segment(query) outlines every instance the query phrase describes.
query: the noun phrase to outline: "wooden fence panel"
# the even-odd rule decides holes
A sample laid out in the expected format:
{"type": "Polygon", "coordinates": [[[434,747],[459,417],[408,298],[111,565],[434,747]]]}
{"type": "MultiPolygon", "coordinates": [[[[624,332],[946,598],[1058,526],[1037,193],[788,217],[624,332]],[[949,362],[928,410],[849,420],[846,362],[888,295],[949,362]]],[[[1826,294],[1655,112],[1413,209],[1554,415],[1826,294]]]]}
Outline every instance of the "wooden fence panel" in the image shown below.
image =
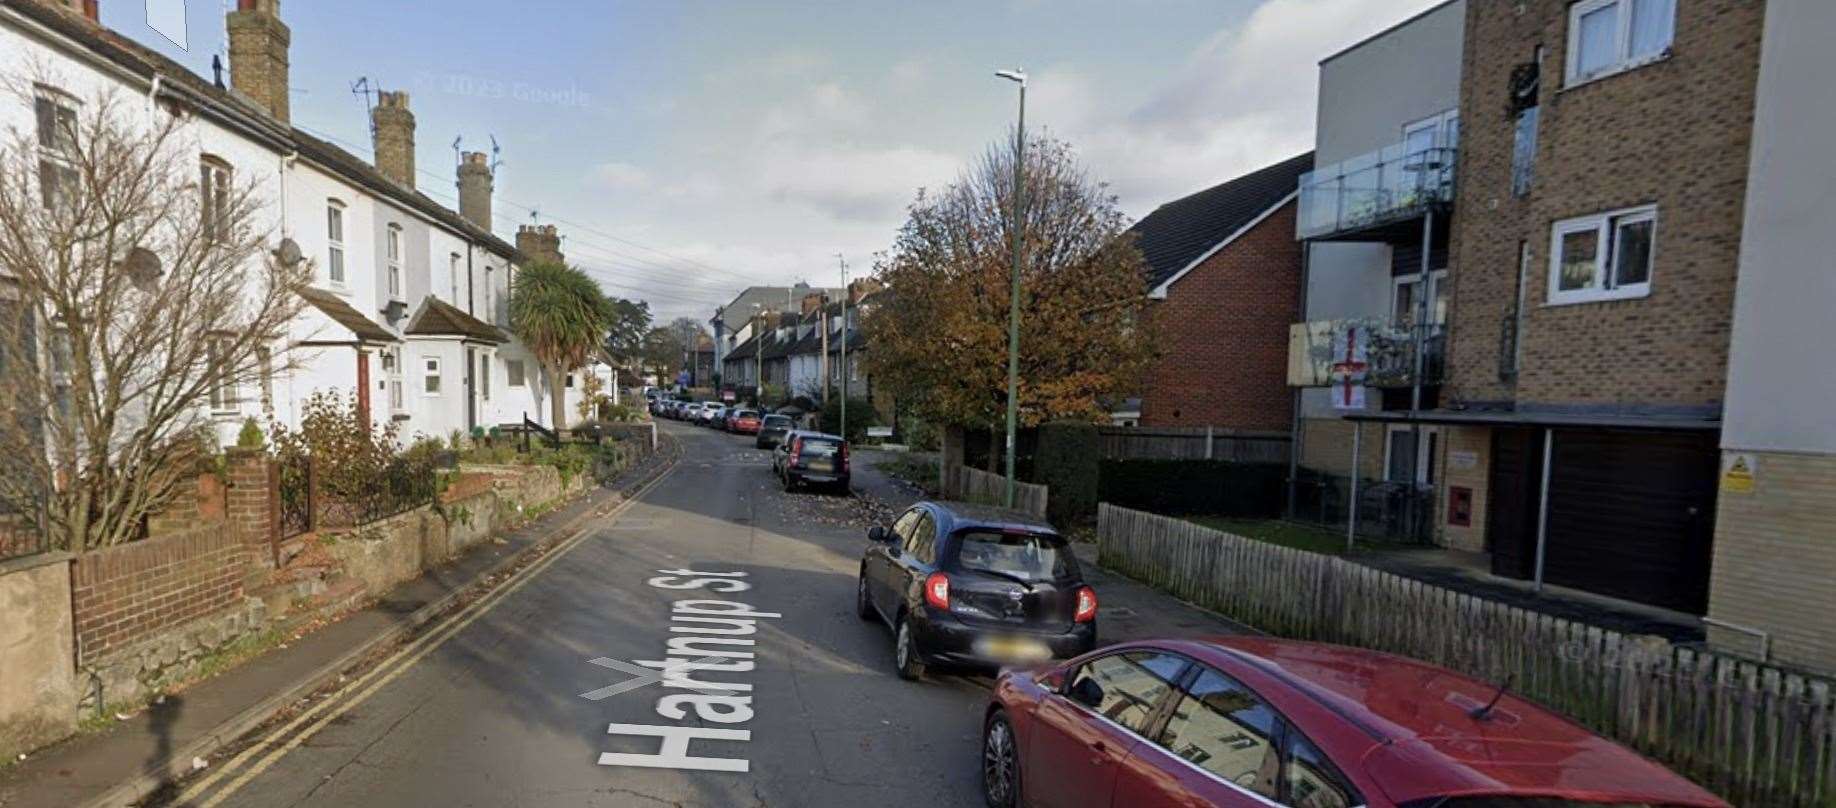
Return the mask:
{"type": "MultiPolygon", "coordinates": [[[[1000,504],[1005,502],[1006,477],[962,465],[953,479],[960,490],[945,492],[947,496],[955,499],[986,504],[1000,504]]],[[[1042,520],[1047,517],[1048,487],[1044,485],[1016,482],[1014,508],[1042,520]]]]}
{"type": "Polygon", "coordinates": [[[1209,427],[1099,427],[1101,457],[1105,459],[1171,459],[1192,460],[1213,459],[1239,462],[1288,463],[1292,438],[1288,433],[1233,430],[1209,427]]]}
{"type": "Polygon", "coordinates": [[[1414,657],[1489,681],[1511,680],[1514,693],[1541,703],[1661,761],[1741,805],[1836,805],[1836,722],[1833,683],[1704,650],[1673,646],[1659,637],[1627,635],[1457,593],[1347,561],[1263,543],[1178,520],[1103,504],[1098,513],[1099,560],[1106,566],[1232,618],[1281,635],[1354,645],[1414,657]]]}

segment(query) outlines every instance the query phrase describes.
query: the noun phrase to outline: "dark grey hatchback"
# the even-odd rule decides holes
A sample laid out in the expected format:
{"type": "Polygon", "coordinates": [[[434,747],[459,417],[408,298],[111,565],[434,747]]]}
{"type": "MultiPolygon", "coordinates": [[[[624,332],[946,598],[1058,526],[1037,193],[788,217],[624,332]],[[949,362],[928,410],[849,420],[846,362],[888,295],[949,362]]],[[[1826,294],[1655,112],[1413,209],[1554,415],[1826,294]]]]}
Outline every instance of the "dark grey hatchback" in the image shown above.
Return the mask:
{"type": "Polygon", "coordinates": [[[1048,524],[1015,511],[961,503],[920,502],[904,513],[889,527],[870,528],[857,585],[857,611],[862,619],[884,621],[895,633],[895,664],[902,678],[918,679],[930,664],[982,669],[1072,657],[1090,651],[1096,644],[1097,599],[1094,590],[1085,583],[1069,544],[1048,524]]]}

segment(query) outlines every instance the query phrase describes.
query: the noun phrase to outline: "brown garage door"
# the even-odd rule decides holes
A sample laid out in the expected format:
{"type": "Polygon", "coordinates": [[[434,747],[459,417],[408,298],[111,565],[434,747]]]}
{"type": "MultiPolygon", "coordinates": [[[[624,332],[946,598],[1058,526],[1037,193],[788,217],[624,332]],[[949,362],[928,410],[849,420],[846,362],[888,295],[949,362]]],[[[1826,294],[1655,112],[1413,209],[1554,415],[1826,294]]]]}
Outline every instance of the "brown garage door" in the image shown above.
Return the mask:
{"type": "Polygon", "coordinates": [[[1550,583],[1697,614],[1706,612],[1719,455],[1716,433],[1677,433],[1589,430],[1557,430],[1551,472],[1545,579],[1550,583]]]}

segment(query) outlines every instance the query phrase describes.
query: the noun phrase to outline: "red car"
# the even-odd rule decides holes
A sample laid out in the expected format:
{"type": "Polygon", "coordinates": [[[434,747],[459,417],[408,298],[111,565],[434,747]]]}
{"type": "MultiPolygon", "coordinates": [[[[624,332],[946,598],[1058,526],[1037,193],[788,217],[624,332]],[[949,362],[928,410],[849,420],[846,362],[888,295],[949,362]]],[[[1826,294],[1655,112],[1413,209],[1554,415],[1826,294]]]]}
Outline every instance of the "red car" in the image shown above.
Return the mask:
{"type": "Polygon", "coordinates": [[[734,433],[756,435],[759,431],[761,423],[761,417],[757,411],[749,410],[738,410],[728,418],[728,430],[734,433]]]}
{"type": "Polygon", "coordinates": [[[1293,806],[1297,808],[1584,808],[1613,805],[1682,808],[1726,808],[1727,803],[1678,775],[1541,707],[1490,684],[1421,662],[1373,651],[1269,638],[1229,638],[1147,641],[1110,646],[1050,667],[1005,671],[998,679],[985,720],[982,766],[985,797],[996,808],[1025,805],[1056,808],[1190,806],[1293,806]]]}

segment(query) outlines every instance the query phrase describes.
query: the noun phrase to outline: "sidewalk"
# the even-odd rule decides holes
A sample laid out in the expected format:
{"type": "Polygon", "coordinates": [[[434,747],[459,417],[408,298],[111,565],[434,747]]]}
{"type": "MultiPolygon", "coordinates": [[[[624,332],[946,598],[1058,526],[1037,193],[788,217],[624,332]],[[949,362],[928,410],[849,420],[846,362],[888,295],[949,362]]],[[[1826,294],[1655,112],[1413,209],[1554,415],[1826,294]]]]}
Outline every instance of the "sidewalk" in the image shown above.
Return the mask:
{"type": "MultiPolygon", "coordinates": [[[[1154,637],[1180,637],[1262,633],[1254,629],[1192,605],[1131,579],[1111,573],[1098,565],[1096,544],[1078,542],[1074,547],[1085,579],[1098,593],[1101,642],[1105,644],[1154,637]]],[[[876,462],[899,457],[899,453],[857,449],[853,473],[853,488],[858,495],[874,499],[895,514],[924,498],[923,493],[905,481],[890,477],[873,467],[876,462]]]]}
{"type": "Polygon", "coordinates": [[[0,808],[56,808],[92,804],[117,807],[140,799],[166,780],[169,771],[189,769],[193,756],[206,756],[306,695],[338,679],[341,673],[441,615],[475,584],[517,565],[523,555],[554,542],[622,499],[622,493],[673,461],[674,446],[665,446],[627,472],[614,488],[598,488],[522,527],[394,589],[378,602],[204,681],[197,682],[128,718],[101,730],[77,735],[0,770],[0,808]]]}

